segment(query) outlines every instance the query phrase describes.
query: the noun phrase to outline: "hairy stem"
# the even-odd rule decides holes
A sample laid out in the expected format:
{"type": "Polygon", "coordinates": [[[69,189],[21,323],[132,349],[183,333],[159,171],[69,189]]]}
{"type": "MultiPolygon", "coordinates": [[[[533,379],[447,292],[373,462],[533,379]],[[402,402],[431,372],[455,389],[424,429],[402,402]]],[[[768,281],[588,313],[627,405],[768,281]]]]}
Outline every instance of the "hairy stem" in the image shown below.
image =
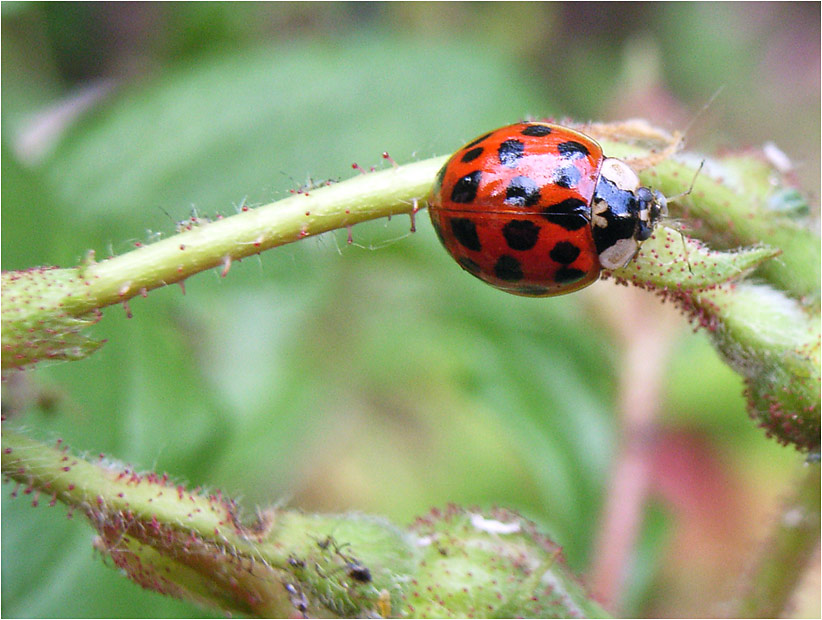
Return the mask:
{"type": "Polygon", "coordinates": [[[404,531],[382,519],[360,515],[321,515],[281,509],[260,510],[254,524],[242,524],[237,504],[218,493],[200,493],[170,482],[167,476],[139,472],[101,459],[96,464],[70,455],[62,444],[47,446],[12,431],[3,430],[2,474],[20,484],[36,505],[44,495],[83,512],[98,533],[93,545],[135,582],[147,589],[236,613],[262,617],[464,617],[478,614],[501,617],[558,615],[562,617],[603,616],[601,608],[590,599],[564,564],[560,548],[519,515],[506,510],[466,510],[453,506],[420,519],[404,531]]]}
{"type": "Polygon", "coordinates": [[[181,281],[196,273],[221,265],[227,270],[232,260],[238,260],[277,246],[372,219],[405,213],[413,216],[429,191],[433,177],[446,158],[435,158],[377,172],[371,172],[335,185],[320,188],[200,226],[129,253],[81,268],[81,276],[86,282],[86,295],[75,298],[71,307],[73,313],[81,315],[94,309],[121,302],[155,288],[181,281]]]}

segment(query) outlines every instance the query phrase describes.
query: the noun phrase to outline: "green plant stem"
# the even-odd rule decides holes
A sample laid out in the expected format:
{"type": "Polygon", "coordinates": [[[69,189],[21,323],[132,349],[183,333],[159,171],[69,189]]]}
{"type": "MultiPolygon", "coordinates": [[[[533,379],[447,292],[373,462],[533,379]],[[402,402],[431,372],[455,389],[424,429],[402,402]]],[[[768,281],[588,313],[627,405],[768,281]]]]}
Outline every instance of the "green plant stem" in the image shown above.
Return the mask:
{"type": "Polygon", "coordinates": [[[20,484],[37,505],[45,496],[83,511],[98,533],[93,545],[137,584],[163,594],[187,598],[232,614],[240,613],[263,617],[465,617],[481,611],[490,617],[539,616],[603,616],[602,609],[591,601],[562,561],[560,547],[538,532],[535,525],[509,511],[467,511],[454,506],[419,520],[406,532],[382,519],[360,515],[318,515],[277,508],[259,512],[255,524],[241,524],[236,503],[218,493],[194,493],[160,475],[143,473],[100,459],[96,464],[70,455],[64,445],[48,446],[3,429],[2,473],[20,484]]]}
{"type": "MultiPolygon", "coordinates": [[[[716,171],[731,170],[719,159],[700,175],[683,205],[706,225],[700,232],[704,239],[723,248],[773,239],[779,247],[758,245],[740,250],[717,252],[662,226],[642,247],[639,255],[627,266],[610,275],[675,297],[694,318],[714,332],[714,340],[734,367],[746,376],[751,414],[782,442],[790,442],[807,451],[819,450],[819,418],[818,383],[820,359],[819,334],[819,238],[797,216],[798,211],[772,207],[772,183],[761,183],[761,170],[753,183],[728,187],[716,171]],[[780,291],[769,295],[767,288],[731,285],[755,269],[780,291]],[[750,337],[763,332],[775,332],[780,348],[773,347],[774,338],[750,337]],[[764,369],[752,377],[751,369],[764,369]]],[[[212,222],[190,221],[190,230],[111,259],[67,269],[42,268],[2,274],[2,368],[22,368],[45,359],[79,360],[101,345],[81,332],[97,319],[102,307],[127,301],[160,286],[182,281],[198,272],[218,267],[227,275],[233,261],[312,236],[372,219],[402,214],[413,216],[424,205],[436,174],[446,159],[441,157],[369,173],[212,222]]],[[[643,180],[669,193],[695,174],[685,156],[642,171],[643,180]]]]}
{"type": "Polygon", "coordinates": [[[139,473],[121,465],[101,460],[95,464],[69,454],[63,446],[51,447],[5,429],[2,433],[2,473],[24,486],[24,491],[39,503],[44,495],[84,512],[99,535],[94,544],[100,552],[111,556],[116,565],[143,587],[230,611],[264,617],[291,617],[306,597],[306,610],[313,616],[333,614],[359,617],[375,606],[382,589],[395,590],[394,574],[407,574],[412,551],[399,531],[383,520],[365,517],[341,517],[303,514],[296,511],[275,511],[260,516],[255,524],[246,527],[239,520],[237,504],[218,493],[198,494],[170,481],[167,476],[139,473]],[[346,571],[353,555],[370,569],[373,578],[365,584],[351,583],[346,571]],[[350,556],[338,553],[331,543],[320,545],[332,534],[352,550],[350,556]],[[382,558],[392,558],[391,571],[384,570],[382,558]]]}
{"type": "Polygon", "coordinates": [[[22,368],[45,359],[76,360],[87,356],[102,344],[80,333],[99,319],[101,308],[119,303],[125,304],[136,295],[146,295],[152,289],[183,281],[195,273],[221,266],[223,275],[227,275],[233,262],[278,246],[373,219],[408,213],[413,230],[416,211],[425,204],[434,176],[446,159],[441,157],[360,175],[337,184],[319,188],[212,222],[198,221],[188,223],[186,230],[166,239],[97,263],[91,253],[84,265],[63,269],[42,267],[2,274],[2,369],[22,368]]]}
{"type": "Polygon", "coordinates": [[[440,157],[385,170],[363,174],[338,184],[319,188],[229,217],[197,226],[191,230],[113,258],[81,267],[79,274],[86,284],[84,296],[75,296],[65,308],[75,315],[81,315],[98,308],[122,302],[155,288],[182,281],[194,274],[220,265],[227,271],[231,261],[254,255],[271,248],[369,220],[405,213],[413,215],[424,202],[434,176],[447,158],[440,157]]]}
{"type": "Polygon", "coordinates": [[[799,483],[794,496],[783,509],[780,521],[758,560],[758,564],[748,579],[745,593],[734,616],[742,618],[773,618],[786,617],[791,600],[811,558],[819,548],[820,532],[820,466],[816,463],[808,465],[799,483]]]}
{"type": "MultiPolygon", "coordinates": [[[[731,174],[721,160],[710,160],[717,163],[709,170],[702,172],[696,180],[692,192],[672,205],[672,211],[687,217],[690,221],[701,223],[691,232],[707,241],[713,249],[722,250],[765,243],[783,251],[779,260],[765,262],[760,268],[760,276],[773,285],[796,297],[818,304],[820,275],[820,238],[808,222],[770,209],[765,205],[774,188],[768,187],[757,193],[751,190],[729,186],[722,176],[731,174]]],[[[693,167],[675,160],[667,160],[653,170],[655,178],[668,179],[688,179],[693,167]]],[[[668,182],[663,184],[668,192],[680,192],[668,182]]]]}
{"type": "MultiPolygon", "coordinates": [[[[138,518],[149,519],[154,518],[165,523],[178,523],[202,535],[217,536],[228,539],[234,537],[234,507],[228,502],[186,492],[167,480],[157,479],[142,485],[143,477],[119,465],[114,466],[103,461],[96,465],[56,447],[50,447],[12,431],[2,429],[2,473],[22,484],[29,485],[28,491],[50,495],[69,506],[81,508],[105,507],[107,511],[129,512],[138,518]],[[180,492],[191,505],[189,511],[177,501],[180,492]],[[158,493],[158,488],[168,488],[168,493],[158,493]]],[[[242,540],[231,540],[231,544],[248,547],[242,540]]]]}
{"type": "MultiPolygon", "coordinates": [[[[756,275],[779,289],[817,309],[820,299],[820,240],[817,221],[810,220],[805,214],[810,210],[806,200],[770,166],[760,153],[750,152],[707,158],[690,153],[681,153],[639,172],[642,182],[670,196],[679,196],[669,204],[670,216],[684,220],[686,234],[703,240],[714,250],[733,250],[737,248],[765,244],[781,251],[780,259],[763,262],[756,275]],[[796,204],[785,205],[788,197],[796,199],[796,204]],[[687,195],[680,195],[688,189],[693,179],[693,186],[687,195]]],[[[610,157],[635,157],[645,155],[643,149],[629,143],[604,139],[600,142],[610,157]]]]}

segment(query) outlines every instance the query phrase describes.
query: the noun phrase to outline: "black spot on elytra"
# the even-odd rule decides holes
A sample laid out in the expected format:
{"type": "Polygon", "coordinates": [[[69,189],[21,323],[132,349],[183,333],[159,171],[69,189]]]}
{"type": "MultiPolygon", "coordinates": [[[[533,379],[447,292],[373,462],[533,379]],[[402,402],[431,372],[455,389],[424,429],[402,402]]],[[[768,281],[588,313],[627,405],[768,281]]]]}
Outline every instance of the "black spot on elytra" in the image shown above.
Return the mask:
{"type": "Polygon", "coordinates": [[[501,143],[498,149],[498,155],[500,163],[504,166],[510,168],[515,168],[517,165],[524,152],[524,145],[520,140],[510,139],[501,143]]]}
{"type": "Polygon", "coordinates": [[[558,166],[554,172],[553,178],[553,182],[557,185],[564,188],[570,189],[574,188],[578,185],[581,175],[578,169],[571,163],[569,163],[564,165],[558,166]]]}
{"type": "Polygon", "coordinates": [[[471,220],[467,218],[451,218],[450,223],[451,231],[454,237],[462,246],[470,250],[477,251],[481,251],[481,244],[477,232],[475,223],[471,220]]]}
{"type": "Polygon", "coordinates": [[[589,149],[580,143],[575,141],[565,141],[557,145],[557,149],[564,158],[569,159],[576,159],[589,156],[589,149]]]}
{"type": "Polygon", "coordinates": [[[482,172],[477,170],[459,179],[454,185],[451,195],[451,201],[454,202],[464,204],[472,202],[475,198],[482,174],[482,172]]]}
{"type": "Polygon", "coordinates": [[[572,243],[567,241],[557,242],[549,254],[550,258],[556,262],[566,265],[573,263],[580,256],[580,249],[572,243]]]}
{"type": "Polygon", "coordinates": [[[526,206],[534,206],[540,201],[540,193],[539,188],[535,181],[525,176],[517,176],[512,179],[506,189],[506,196],[505,203],[507,204],[521,207],[526,206]]]}
{"type": "Polygon", "coordinates": [[[512,220],[503,227],[502,232],[507,244],[511,249],[522,251],[529,250],[535,246],[539,235],[540,227],[528,220],[512,220]]]}
{"type": "Polygon", "coordinates": [[[482,147],[476,147],[471,149],[464,153],[461,159],[462,163],[468,163],[474,160],[482,154],[484,150],[482,147]]]}
{"type": "Polygon", "coordinates": [[[550,127],[544,125],[538,124],[533,124],[525,127],[521,132],[522,135],[534,137],[543,137],[548,135],[553,132],[550,127]]]}
{"type": "Polygon", "coordinates": [[[572,231],[578,230],[589,224],[590,210],[587,204],[578,198],[568,198],[547,208],[542,211],[542,216],[551,222],[558,225],[567,230],[572,231]]]}
{"type": "Polygon", "coordinates": [[[497,277],[502,280],[515,282],[522,279],[523,275],[520,262],[516,258],[506,255],[502,255],[498,260],[494,266],[494,272],[497,277]]]}
{"type": "Polygon", "coordinates": [[[477,145],[486,139],[494,133],[495,132],[489,132],[467,144],[462,148],[467,149],[468,149],[477,145]]]}
{"type": "Polygon", "coordinates": [[[557,282],[562,284],[574,282],[579,280],[585,276],[585,272],[581,271],[582,270],[566,267],[562,267],[555,273],[554,278],[557,282]]]}
{"type": "Polygon", "coordinates": [[[474,261],[467,257],[460,257],[457,262],[466,270],[473,274],[478,274],[481,270],[480,266],[474,261]]]}

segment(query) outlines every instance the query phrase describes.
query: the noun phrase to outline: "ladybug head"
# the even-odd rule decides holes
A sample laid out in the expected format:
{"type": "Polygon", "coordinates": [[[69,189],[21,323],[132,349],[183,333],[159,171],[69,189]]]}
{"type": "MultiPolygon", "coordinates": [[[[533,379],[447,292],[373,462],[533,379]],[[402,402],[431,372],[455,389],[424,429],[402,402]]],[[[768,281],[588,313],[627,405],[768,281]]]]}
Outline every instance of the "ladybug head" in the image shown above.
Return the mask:
{"type": "Polygon", "coordinates": [[[668,214],[667,201],[665,197],[661,192],[644,187],[638,187],[635,193],[637,203],[638,223],[638,227],[636,237],[637,241],[644,241],[652,234],[654,229],[660,220],[668,214]]]}

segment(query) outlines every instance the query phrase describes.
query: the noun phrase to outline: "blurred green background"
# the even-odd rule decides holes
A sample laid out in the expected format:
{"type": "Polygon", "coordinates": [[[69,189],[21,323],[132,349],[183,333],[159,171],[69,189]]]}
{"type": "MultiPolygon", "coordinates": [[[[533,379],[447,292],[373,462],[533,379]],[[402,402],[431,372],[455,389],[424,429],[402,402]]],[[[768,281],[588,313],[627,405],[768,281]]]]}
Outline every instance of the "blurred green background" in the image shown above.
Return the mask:
{"type": "MultiPolygon", "coordinates": [[[[350,177],[352,162],[381,168],[383,150],[402,163],[448,153],[484,131],[531,116],[597,120],[643,117],[671,130],[688,128],[688,148],[707,153],[774,142],[796,162],[795,179],[818,206],[820,158],[820,5],[816,3],[595,4],[57,3],[2,3],[2,269],[75,264],[92,248],[100,259],[173,233],[178,220],[233,213],[239,204],[268,204],[309,182],[350,177]],[[696,119],[713,92],[724,86],[721,95],[696,119]]],[[[4,413],[37,439],[62,438],[79,453],[102,454],[240,497],[247,513],[276,501],[311,511],[360,511],[386,515],[399,524],[444,503],[504,505],[528,515],[563,545],[571,567],[583,574],[591,567],[594,540],[618,444],[617,403],[623,347],[612,327],[625,313],[629,293],[607,281],[568,297],[534,300],[505,295],[464,274],[440,248],[424,213],[411,235],[407,217],[359,225],[349,246],[344,231],[286,246],[233,266],[228,278],[209,273],[131,303],[133,319],[110,307],[92,333],[109,343],[82,363],[50,363],[3,384],[4,413]]],[[[705,337],[655,302],[675,341],[656,438],[656,476],[624,598],[625,615],[701,616],[730,599],[750,552],[758,547],[798,471],[799,455],[766,439],[746,416],[741,382],[716,356],[705,337]]],[[[106,566],[91,549],[92,529],[78,516],[68,520],[62,507],[31,509],[29,497],[10,499],[11,484],[4,484],[2,511],[2,616],[7,617],[188,617],[203,611],[140,589],[106,566]]],[[[819,615],[818,571],[795,614],[819,615]]]]}

